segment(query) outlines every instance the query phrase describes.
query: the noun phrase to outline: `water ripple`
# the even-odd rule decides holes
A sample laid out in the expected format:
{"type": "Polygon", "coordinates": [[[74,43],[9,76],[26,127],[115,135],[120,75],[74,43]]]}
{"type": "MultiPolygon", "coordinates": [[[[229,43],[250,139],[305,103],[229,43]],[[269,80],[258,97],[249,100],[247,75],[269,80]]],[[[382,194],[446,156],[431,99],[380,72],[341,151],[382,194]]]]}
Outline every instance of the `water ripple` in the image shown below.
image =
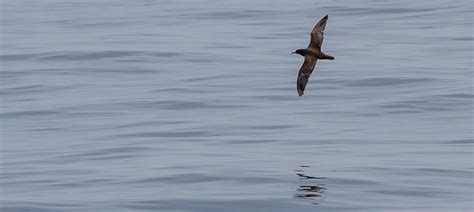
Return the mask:
{"type": "Polygon", "coordinates": [[[347,86],[362,87],[370,87],[389,86],[398,85],[419,83],[428,82],[432,81],[432,79],[426,78],[391,78],[381,77],[378,77],[374,78],[357,80],[353,82],[346,84],[347,86]]]}

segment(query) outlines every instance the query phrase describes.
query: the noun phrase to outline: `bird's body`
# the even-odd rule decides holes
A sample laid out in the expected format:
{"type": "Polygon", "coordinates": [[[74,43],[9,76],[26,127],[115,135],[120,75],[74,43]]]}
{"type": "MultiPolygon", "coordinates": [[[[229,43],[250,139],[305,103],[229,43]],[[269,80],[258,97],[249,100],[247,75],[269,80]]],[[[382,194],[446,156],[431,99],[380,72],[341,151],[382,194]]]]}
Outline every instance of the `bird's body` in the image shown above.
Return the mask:
{"type": "Polygon", "coordinates": [[[298,74],[297,83],[297,91],[299,96],[303,96],[305,88],[309,78],[314,69],[317,59],[328,59],[333,61],[334,57],[325,54],[321,51],[321,47],[323,39],[323,35],[328,17],[328,14],[316,24],[311,33],[311,39],[309,44],[306,49],[299,49],[294,52],[301,55],[305,57],[303,64],[300,69],[298,74]]]}

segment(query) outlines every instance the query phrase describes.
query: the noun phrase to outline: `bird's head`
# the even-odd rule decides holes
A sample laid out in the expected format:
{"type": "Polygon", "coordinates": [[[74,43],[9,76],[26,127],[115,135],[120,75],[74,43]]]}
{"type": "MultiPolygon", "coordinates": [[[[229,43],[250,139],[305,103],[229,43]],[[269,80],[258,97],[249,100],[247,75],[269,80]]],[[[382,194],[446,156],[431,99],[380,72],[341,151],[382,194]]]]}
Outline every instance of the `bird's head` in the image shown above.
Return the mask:
{"type": "Polygon", "coordinates": [[[306,49],[298,49],[294,52],[291,53],[294,54],[298,54],[302,56],[306,56],[304,55],[308,52],[307,51],[306,49]]]}

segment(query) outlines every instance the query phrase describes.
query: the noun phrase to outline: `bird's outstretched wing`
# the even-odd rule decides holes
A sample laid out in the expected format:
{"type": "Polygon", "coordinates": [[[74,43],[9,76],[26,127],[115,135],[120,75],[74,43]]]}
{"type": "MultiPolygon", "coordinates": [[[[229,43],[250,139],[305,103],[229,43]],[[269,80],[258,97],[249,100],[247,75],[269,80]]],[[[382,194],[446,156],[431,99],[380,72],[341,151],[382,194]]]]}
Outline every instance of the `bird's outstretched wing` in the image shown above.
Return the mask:
{"type": "Polygon", "coordinates": [[[304,62],[299,71],[297,79],[297,91],[299,96],[302,96],[304,93],[305,88],[307,84],[309,78],[316,64],[317,58],[314,56],[310,55],[306,55],[305,58],[304,62]]]}
{"type": "Polygon", "coordinates": [[[323,40],[323,36],[327,20],[328,20],[328,15],[327,15],[324,17],[316,24],[311,33],[311,39],[308,48],[314,48],[320,50],[323,40]]]}

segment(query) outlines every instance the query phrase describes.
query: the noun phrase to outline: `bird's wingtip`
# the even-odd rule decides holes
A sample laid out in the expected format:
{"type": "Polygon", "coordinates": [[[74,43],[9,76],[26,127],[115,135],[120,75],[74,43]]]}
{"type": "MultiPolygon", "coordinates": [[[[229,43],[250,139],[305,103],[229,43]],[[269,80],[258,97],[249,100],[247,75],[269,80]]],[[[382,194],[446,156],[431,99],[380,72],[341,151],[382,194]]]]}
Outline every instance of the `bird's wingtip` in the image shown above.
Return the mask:
{"type": "Polygon", "coordinates": [[[298,96],[300,97],[303,96],[304,92],[300,90],[296,91],[298,92],[298,96]]]}
{"type": "Polygon", "coordinates": [[[324,17],[320,19],[320,22],[324,22],[328,20],[328,15],[324,16],[324,17]]]}

